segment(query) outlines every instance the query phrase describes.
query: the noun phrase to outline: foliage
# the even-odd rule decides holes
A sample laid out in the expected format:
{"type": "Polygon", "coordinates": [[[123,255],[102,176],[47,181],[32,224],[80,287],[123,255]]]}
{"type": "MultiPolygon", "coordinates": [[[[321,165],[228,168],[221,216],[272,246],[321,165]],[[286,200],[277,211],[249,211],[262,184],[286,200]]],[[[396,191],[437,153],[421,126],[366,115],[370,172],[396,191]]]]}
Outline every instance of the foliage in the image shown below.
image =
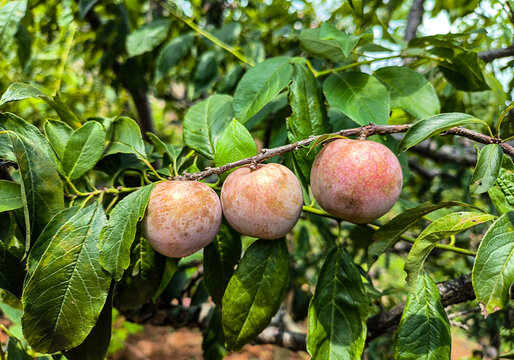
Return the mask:
{"type": "MultiPolygon", "coordinates": [[[[466,312],[467,336],[479,338],[486,328],[498,353],[512,350],[512,284],[514,280],[514,151],[508,144],[514,133],[511,102],[513,93],[512,61],[485,65],[481,51],[512,45],[512,0],[499,11],[496,3],[485,1],[460,2],[436,0],[429,16],[445,11],[452,22],[452,34],[423,34],[407,42],[402,39],[410,1],[349,1],[325,13],[308,1],[237,2],[95,1],[15,1],[0,1],[0,219],[0,310],[10,320],[9,343],[1,347],[0,357],[24,359],[55,352],[69,359],[98,359],[119,348],[129,327],[111,322],[117,311],[136,322],[139,308],[169,306],[172,314],[193,313],[203,305],[212,306],[207,321],[194,318],[189,322],[203,325],[205,358],[220,358],[252,341],[271,324],[282,327],[283,312],[308,325],[303,347],[316,359],[384,358],[384,353],[398,359],[449,358],[451,344],[450,313],[466,312]],[[228,169],[201,179],[218,192],[233,163],[300,140],[306,144],[277,151],[267,161],[281,162],[293,170],[302,184],[305,207],[298,225],[284,239],[264,240],[242,236],[224,222],[215,240],[202,251],[180,260],[166,259],[154,251],[142,236],[141,221],[155,182],[228,165],[228,169]],[[360,127],[352,134],[383,143],[399,156],[405,178],[401,198],[390,212],[373,223],[356,225],[336,220],[318,207],[309,188],[310,169],[321,143],[341,134],[323,135],[360,127]],[[445,309],[436,282],[470,273],[477,301],[445,309]],[[372,336],[368,320],[406,300],[396,335],[372,336]],[[484,6],[491,7],[490,16],[475,16],[484,6]],[[483,315],[472,311],[478,303],[483,315]],[[419,146],[430,142],[428,152],[419,146]]],[[[186,325],[171,318],[169,325],[186,325]]]]}

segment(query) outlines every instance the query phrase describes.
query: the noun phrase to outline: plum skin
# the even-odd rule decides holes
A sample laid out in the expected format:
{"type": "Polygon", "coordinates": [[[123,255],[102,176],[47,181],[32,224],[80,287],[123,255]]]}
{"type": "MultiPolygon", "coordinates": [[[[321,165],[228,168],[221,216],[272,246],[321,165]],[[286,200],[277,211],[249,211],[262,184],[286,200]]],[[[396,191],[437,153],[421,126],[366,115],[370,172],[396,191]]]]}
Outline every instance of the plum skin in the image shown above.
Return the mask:
{"type": "Polygon", "coordinates": [[[302,211],[303,195],[299,181],[291,170],[281,164],[272,163],[268,164],[258,164],[253,170],[249,165],[238,168],[227,177],[221,189],[221,202],[224,216],[231,226],[241,234],[262,239],[277,239],[290,232],[297,222],[302,211]]]}
{"type": "Polygon", "coordinates": [[[155,185],[151,193],[145,216],[142,222],[144,235],[152,247],[158,252],[168,257],[177,258],[190,255],[203,248],[213,241],[219,230],[222,218],[221,204],[218,196],[209,186],[204,183],[196,181],[165,181],[155,185]]]}
{"type": "Polygon", "coordinates": [[[316,157],[311,170],[310,180],[312,192],[320,207],[329,213],[351,223],[367,223],[379,218],[390,210],[397,200],[401,192],[403,179],[401,166],[395,154],[385,146],[377,142],[366,140],[337,139],[325,145],[316,157]]]}

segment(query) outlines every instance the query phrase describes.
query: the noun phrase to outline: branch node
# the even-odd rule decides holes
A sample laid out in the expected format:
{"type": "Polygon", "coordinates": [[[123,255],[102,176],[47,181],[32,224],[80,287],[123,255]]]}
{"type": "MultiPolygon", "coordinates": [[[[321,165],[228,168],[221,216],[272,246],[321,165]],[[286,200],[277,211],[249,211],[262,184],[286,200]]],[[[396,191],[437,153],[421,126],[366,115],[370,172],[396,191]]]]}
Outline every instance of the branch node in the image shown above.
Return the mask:
{"type": "Polygon", "coordinates": [[[268,149],[264,148],[262,148],[260,152],[263,153],[269,152],[268,151],[268,149]]]}

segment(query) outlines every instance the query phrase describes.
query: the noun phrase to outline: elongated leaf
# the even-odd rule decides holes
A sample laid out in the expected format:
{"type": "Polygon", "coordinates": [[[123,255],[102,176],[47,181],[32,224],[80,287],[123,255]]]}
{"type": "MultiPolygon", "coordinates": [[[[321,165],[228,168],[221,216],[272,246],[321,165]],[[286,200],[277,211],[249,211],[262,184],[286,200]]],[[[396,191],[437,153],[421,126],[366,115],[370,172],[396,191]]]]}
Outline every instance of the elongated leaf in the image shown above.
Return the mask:
{"type": "Polygon", "coordinates": [[[222,132],[230,123],[233,117],[232,106],[232,98],[227,95],[211,95],[210,97],[192,106],[186,113],[183,125],[183,131],[184,143],[209,159],[214,158],[216,144],[222,132]]]}
{"type": "Polygon", "coordinates": [[[9,102],[21,100],[29,98],[39,98],[45,96],[40,90],[35,87],[25,83],[21,83],[13,83],[6,91],[2,96],[0,100],[0,106],[4,105],[4,104],[9,102]]]}
{"type": "MultiPolygon", "coordinates": [[[[13,39],[18,29],[19,24],[25,15],[27,6],[27,0],[23,0],[21,1],[10,1],[6,3],[0,9],[0,48],[5,49],[9,41],[13,39]]],[[[1,99],[0,102],[1,105],[1,99]]]]}
{"type": "Polygon", "coordinates": [[[221,305],[222,298],[228,283],[234,272],[235,265],[239,262],[241,255],[241,242],[240,235],[227,224],[223,221],[219,232],[214,241],[207,246],[204,250],[204,256],[203,260],[204,268],[204,284],[215,303],[221,305]]]}
{"type": "Polygon", "coordinates": [[[235,92],[233,105],[235,117],[240,121],[244,123],[257,113],[289,84],[291,80],[292,68],[289,57],[276,57],[264,61],[258,64],[245,73],[238,85],[235,92]]]}
{"type": "Polygon", "coordinates": [[[338,43],[334,40],[322,40],[320,37],[320,27],[315,29],[307,29],[303,30],[299,36],[300,45],[303,50],[312,55],[316,57],[329,60],[335,62],[341,62],[347,60],[347,59],[338,43]]]}
{"type": "Polygon", "coordinates": [[[99,252],[96,241],[105,222],[105,216],[101,205],[94,204],[77,211],[67,224],[66,229],[55,234],[38,262],[33,274],[24,289],[22,300],[24,307],[22,319],[23,334],[32,348],[40,352],[49,353],[70,349],[82,343],[94,326],[106,300],[111,280],[107,273],[102,269],[98,262],[99,252]]]}
{"type": "Polygon", "coordinates": [[[146,152],[140,129],[135,121],[126,117],[120,117],[115,119],[111,126],[112,134],[107,146],[107,150],[104,156],[119,153],[135,154],[138,158],[142,160],[146,159],[146,152]]]}
{"type": "Polygon", "coordinates": [[[284,297],[288,286],[289,268],[289,258],[285,238],[275,240],[257,240],[247,250],[234,274],[229,282],[223,298],[222,314],[223,330],[228,348],[236,350],[258,335],[269,323],[273,315],[277,312],[284,297]]]}
{"type": "Polygon", "coordinates": [[[9,135],[21,176],[21,194],[24,207],[26,230],[26,245],[28,250],[31,237],[36,238],[40,233],[44,227],[56,213],[63,209],[64,205],[64,196],[62,182],[52,162],[44,153],[39,146],[23,139],[17,134],[9,131],[9,135]]]}
{"type": "Polygon", "coordinates": [[[440,295],[437,286],[427,273],[424,273],[419,276],[416,288],[417,292],[408,295],[406,304],[398,327],[394,339],[394,360],[414,360],[423,359],[432,360],[449,359],[451,351],[451,340],[450,325],[445,311],[440,301],[440,295]]]}
{"type": "Polygon", "coordinates": [[[374,74],[386,87],[389,92],[391,103],[391,108],[399,108],[407,111],[417,118],[422,118],[437,114],[440,110],[440,103],[434,88],[421,74],[406,67],[391,66],[378,69],[374,74]]]}
{"type": "MultiPolygon", "coordinates": [[[[292,115],[287,120],[287,131],[289,142],[292,143],[305,139],[312,135],[319,135],[327,133],[330,131],[323,93],[319,82],[305,64],[293,63],[293,76],[289,91],[289,101],[292,111],[292,115]]],[[[309,149],[300,149],[292,153],[302,173],[306,179],[310,179],[310,170],[317,152],[309,149]]]]}
{"type": "Polygon", "coordinates": [[[323,84],[323,91],[327,100],[329,105],[341,111],[354,121],[360,125],[367,125],[371,122],[375,124],[386,125],[389,114],[390,106],[389,95],[384,85],[374,77],[361,72],[346,72],[334,74],[327,78],[323,84]]]}
{"type": "Polygon", "coordinates": [[[66,359],[71,360],[81,360],[104,359],[107,353],[110,344],[112,324],[112,289],[111,289],[105,302],[104,306],[94,327],[84,341],[78,346],[66,352],[66,359]]]}
{"type": "Polygon", "coordinates": [[[1,248],[0,253],[0,289],[4,290],[8,292],[17,297],[20,297],[22,292],[23,283],[25,275],[25,269],[23,264],[13,254],[1,248]]]}
{"type": "Polygon", "coordinates": [[[424,262],[431,251],[440,240],[451,236],[461,232],[471,227],[494,219],[493,215],[476,212],[457,212],[449,214],[438,219],[433,222],[419,235],[410,251],[405,263],[404,269],[407,273],[407,282],[412,292],[418,292],[415,288],[418,281],[418,277],[424,262]]]}
{"type": "MultiPolygon", "coordinates": [[[[233,119],[220,136],[216,146],[216,150],[214,160],[216,166],[220,166],[238,160],[250,157],[257,154],[257,148],[254,140],[250,133],[245,126],[235,119],[233,119]]],[[[222,174],[222,178],[225,178],[229,173],[228,171],[224,174],[222,174]]]]}
{"type": "Polygon", "coordinates": [[[445,61],[440,62],[438,68],[441,70],[445,77],[456,89],[467,91],[480,91],[491,90],[485,79],[478,61],[478,54],[472,51],[458,54],[445,61]]]}
{"type": "Polygon", "coordinates": [[[153,302],[156,302],[157,299],[167,287],[178,268],[178,264],[181,258],[166,258],[163,274],[159,286],[152,299],[153,302]]]}
{"type": "Polygon", "coordinates": [[[338,245],[329,252],[322,266],[316,285],[315,293],[309,305],[307,344],[307,350],[311,355],[313,359],[359,359],[363,352],[367,330],[366,321],[369,310],[368,300],[360,274],[355,266],[351,257],[343,247],[338,245]]]}
{"type": "Polygon", "coordinates": [[[171,25],[171,21],[168,19],[159,19],[145,25],[128,35],[125,42],[126,49],[129,56],[134,56],[143,54],[143,53],[151,51],[166,39],[168,30],[171,25]]]}
{"type": "Polygon", "coordinates": [[[10,336],[9,339],[7,349],[7,360],[33,360],[34,358],[30,355],[28,354],[27,350],[19,340],[12,336],[10,336]]]}
{"type": "Polygon", "coordinates": [[[400,143],[399,147],[399,151],[404,151],[433,136],[454,127],[474,123],[478,123],[481,121],[473,116],[461,113],[445,113],[422,119],[413,124],[411,128],[409,129],[400,143]]]}
{"type": "Polygon", "coordinates": [[[101,124],[94,121],[90,121],[85,124],[74,132],[70,137],[65,148],[65,154],[63,164],[63,168],[66,175],[72,180],[77,179],[93,168],[100,159],[102,157],[106,134],[101,124]]]}
{"type": "Polygon", "coordinates": [[[503,215],[493,223],[484,236],[478,249],[473,269],[472,276],[473,287],[477,298],[482,308],[482,314],[486,316],[491,313],[501,309],[507,305],[509,301],[509,288],[514,282],[514,212],[510,212],[503,215]]]}
{"type": "Polygon", "coordinates": [[[164,45],[157,58],[156,73],[156,77],[158,81],[168,75],[171,71],[180,61],[186,54],[191,47],[194,41],[194,35],[189,33],[174,38],[164,45]]]}
{"type": "Polygon", "coordinates": [[[23,207],[23,201],[21,193],[21,189],[20,184],[10,181],[4,180],[0,180],[0,212],[8,211],[16,209],[23,207]]]}
{"type": "Polygon", "coordinates": [[[494,185],[499,174],[503,158],[503,152],[501,146],[497,144],[489,144],[482,148],[479,153],[477,162],[470,185],[470,194],[481,194],[489,190],[494,185]]]}
{"type": "Polygon", "coordinates": [[[405,211],[395,217],[375,232],[374,237],[377,241],[371,245],[368,250],[368,268],[389,248],[394,245],[404,232],[406,231],[424,216],[434,211],[442,208],[458,206],[463,207],[472,207],[468,204],[454,201],[452,202],[445,202],[438,204],[434,204],[427,202],[421,204],[411,209],[405,211]]]}
{"type": "Polygon", "coordinates": [[[338,29],[334,26],[328,22],[324,22],[321,27],[319,35],[321,40],[335,40],[340,47],[345,57],[347,57],[356,46],[361,36],[351,35],[344,32],[338,29]]]}
{"type": "Polygon", "coordinates": [[[150,184],[132,193],[119,202],[113,209],[107,222],[100,234],[100,262],[105,269],[111,274],[115,281],[119,281],[130,263],[130,250],[136,234],[137,224],[142,218],[146,209],[151,191],[153,190],[154,184],[150,184]]]}
{"type": "Polygon", "coordinates": [[[128,269],[124,273],[122,279],[116,285],[116,290],[114,296],[114,306],[120,310],[132,310],[151,299],[159,287],[164,269],[166,258],[155,251],[144,237],[138,236],[131,249],[131,264],[128,269]]]}
{"type": "Polygon", "coordinates": [[[47,120],[44,127],[45,134],[50,144],[54,150],[58,157],[62,162],[65,148],[69,138],[72,134],[73,130],[70,126],[63,122],[58,120],[47,120]]]}
{"type": "Polygon", "coordinates": [[[501,215],[510,211],[514,211],[514,165],[512,159],[506,155],[504,155],[501,167],[495,185],[488,190],[488,194],[495,207],[501,215]]]}

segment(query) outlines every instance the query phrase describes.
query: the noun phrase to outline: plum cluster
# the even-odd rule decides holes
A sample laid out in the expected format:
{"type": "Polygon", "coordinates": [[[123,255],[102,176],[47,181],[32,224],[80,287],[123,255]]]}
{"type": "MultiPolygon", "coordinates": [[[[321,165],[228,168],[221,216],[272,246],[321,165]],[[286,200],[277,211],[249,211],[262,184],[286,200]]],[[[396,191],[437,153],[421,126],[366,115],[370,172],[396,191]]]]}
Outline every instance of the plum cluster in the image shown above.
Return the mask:
{"type": "MultiPolygon", "coordinates": [[[[277,239],[290,232],[297,222],[302,211],[303,197],[301,185],[293,172],[283,165],[271,163],[258,165],[254,167],[244,166],[233,171],[225,180],[222,187],[220,197],[206,184],[198,181],[170,181],[158,183],[151,194],[143,224],[145,236],[154,249],[165,256],[177,258],[189,255],[208,245],[216,236],[220,227],[223,214],[230,225],[241,234],[262,239],[277,239]]],[[[346,139],[337,139],[326,144],[316,157],[312,167],[310,181],[312,193],[322,209],[343,220],[355,223],[366,223],[377,219],[389,211],[398,199],[402,186],[402,169],[396,156],[385,146],[377,142],[346,139]]]]}

